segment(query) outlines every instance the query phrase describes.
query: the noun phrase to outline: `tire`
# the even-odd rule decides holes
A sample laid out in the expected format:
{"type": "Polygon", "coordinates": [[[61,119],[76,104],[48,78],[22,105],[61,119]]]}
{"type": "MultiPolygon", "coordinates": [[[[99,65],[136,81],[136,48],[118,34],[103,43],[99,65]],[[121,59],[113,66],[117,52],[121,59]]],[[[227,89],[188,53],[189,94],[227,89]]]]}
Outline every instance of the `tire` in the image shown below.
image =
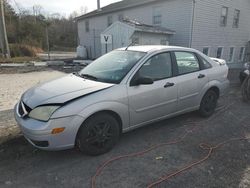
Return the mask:
{"type": "Polygon", "coordinates": [[[203,96],[200,106],[199,112],[202,117],[210,117],[215,111],[217,104],[218,100],[218,96],[216,92],[212,90],[208,90],[210,91],[207,91],[205,95],[203,96]]]}
{"type": "Polygon", "coordinates": [[[241,87],[241,90],[244,103],[245,102],[249,102],[250,100],[250,76],[248,76],[243,83],[241,87]]]}
{"type": "Polygon", "coordinates": [[[247,75],[243,72],[241,72],[239,77],[241,85],[242,83],[243,85],[243,83],[247,77],[247,75]]]}
{"type": "Polygon", "coordinates": [[[95,155],[100,155],[106,153],[112,149],[118,141],[120,136],[120,127],[118,121],[112,116],[106,113],[101,113],[95,115],[91,117],[85,122],[83,124],[79,130],[76,140],[76,144],[80,151],[88,155],[97,156],[95,155]]]}

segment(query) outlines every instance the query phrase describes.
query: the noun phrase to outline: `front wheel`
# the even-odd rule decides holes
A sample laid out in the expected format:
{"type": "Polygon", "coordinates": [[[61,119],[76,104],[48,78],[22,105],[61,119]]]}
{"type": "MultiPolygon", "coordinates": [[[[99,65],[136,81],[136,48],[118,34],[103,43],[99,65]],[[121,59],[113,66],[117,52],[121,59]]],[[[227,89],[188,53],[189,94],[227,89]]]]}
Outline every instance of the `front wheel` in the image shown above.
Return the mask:
{"type": "Polygon", "coordinates": [[[210,117],[215,111],[217,104],[218,100],[218,96],[215,91],[211,90],[207,91],[207,92],[202,99],[200,106],[199,112],[201,116],[206,117],[210,117]]]}
{"type": "Polygon", "coordinates": [[[80,151],[88,155],[100,155],[105,153],[111,150],[115,145],[119,139],[120,133],[119,124],[116,119],[112,116],[108,114],[104,113],[100,113],[102,114],[97,114],[89,118],[81,127],[78,133],[76,141],[76,144],[80,151]]]}

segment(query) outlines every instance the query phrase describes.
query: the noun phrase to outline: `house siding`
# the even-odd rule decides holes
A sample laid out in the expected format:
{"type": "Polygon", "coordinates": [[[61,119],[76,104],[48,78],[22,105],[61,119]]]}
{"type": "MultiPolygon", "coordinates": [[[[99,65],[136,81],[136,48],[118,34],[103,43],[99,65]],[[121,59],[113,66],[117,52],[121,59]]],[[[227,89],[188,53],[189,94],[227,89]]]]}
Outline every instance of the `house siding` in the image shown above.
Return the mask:
{"type": "MultiPolygon", "coordinates": [[[[114,49],[120,48],[122,44],[122,46],[128,46],[130,42],[130,38],[133,34],[135,30],[134,28],[124,24],[120,22],[117,22],[103,32],[103,34],[112,34],[113,43],[107,45],[107,50],[108,52],[114,49]]],[[[106,53],[105,44],[102,44],[102,54],[106,53]]]]}
{"type": "Polygon", "coordinates": [[[153,19],[154,11],[160,9],[162,16],[161,26],[174,30],[177,33],[169,39],[170,45],[189,47],[202,51],[204,47],[209,47],[210,56],[215,57],[218,47],[223,47],[223,53],[222,58],[229,61],[229,55],[230,47],[234,47],[235,49],[233,61],[231,63],[237,63],[241,62],[239,59],[240,48],[245,47],[250,37],[250,0],[169,0],[165,0],[152,4],[148,4],[106,14],[88,18],[90,25],[90,32],[86,33],[85,30],[85,20],[80,19],[78,22],[79,44],[87,46],[89,57],[94,58],[98,57],[102,54],[100,40],[100,34],[108,27],[107,20],[108,16],[112,15],[113,19],[113,22],[118,21],[120,15],[122,14],[124,18],[138,20],[139,22],[151,25],[153,24],[153,19]],[[227,27],[220,27],[220,19],[222,6],[228,7],[227,27]],[[233,24],[234,10],[236,9],[240,10],[239,28],[233,28],[233,24]]]}
{"type": "Polygon", "coordinates": [[[137,37],[139,40],[139,44],[142,45],[150,45],[154,44],[155,45],[159,45],[161,44],[161,40],[166,40],[164,41],[169,42],[169,37],[170,39],[169,35],[161,34],[150,33],[140,32],[135,32],[133,36],[133,37],[137,37]]]}
{"type": "Polygon", "coordinates": [[[235,49],[233,61],[230,63],[237,63],[241,62],[239,59],[240,48],[246,46],[248,39],[249,41],[250,27],[250,0],[229,0],[196,0],[195,4],[194,21],[192,43],[191,47],[202,51],[203,47],[210,47],[210,56],[216,57],[217,47],[223,47],[223,54],[222,58],[228,61],[229,59],[229,55],[230,47],[234,47],[235,49]],[[228,7],[228,14],[227,23],[226,27],[220,27],[220,19],[222,6],[228,7]],[[233,28],[234,9],[236,9],[240,10],[240,19],[238,28],[233,28]]]}
{"type": "Polygon", "coordinates": [[[78,30],[79,44],[87,47],[89,54],[89,58],[94,58],[98,57],[102,54],[101,50],[100,35],[108,26],[107,21],[108,16],[112,15],[113,19],[113,22],[118,21],[120,13],[125,18],[136,20],[142,23],[153,25],[153,12],[155,7],[161,7],[162,18],[162,22],[161,26],[165,27],[172,30],[176,31],[176,33],[170,40],[171,45],[183,46],[188,47],[190,44],[191,27],[192,15],[192,0],[167,0],[162,2],[156,2],[158,3],[144,5],[137,7],[102,15],[89,18],[83,19],[78,20],[78,30]],[[89,20],[90,25],[89,26],[90,30],[87,34],[85,31],[85,20],[89,20]]]}

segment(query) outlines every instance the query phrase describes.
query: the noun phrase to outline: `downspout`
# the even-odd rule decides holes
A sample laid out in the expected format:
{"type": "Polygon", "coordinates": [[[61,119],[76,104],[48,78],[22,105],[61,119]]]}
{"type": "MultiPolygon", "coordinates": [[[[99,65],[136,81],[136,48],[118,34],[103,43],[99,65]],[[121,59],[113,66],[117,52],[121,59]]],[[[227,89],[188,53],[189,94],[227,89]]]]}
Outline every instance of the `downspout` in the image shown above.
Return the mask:
{"type": "Polygon", "coordinates": [[[195,6],[196,0],[193,0],[192,3],[192,9],[193,7],[192,11],[191,26],[190,36],[189,47],[191,48],[192,47],[193,39],[194,24],[195,12],[195,6]]]}

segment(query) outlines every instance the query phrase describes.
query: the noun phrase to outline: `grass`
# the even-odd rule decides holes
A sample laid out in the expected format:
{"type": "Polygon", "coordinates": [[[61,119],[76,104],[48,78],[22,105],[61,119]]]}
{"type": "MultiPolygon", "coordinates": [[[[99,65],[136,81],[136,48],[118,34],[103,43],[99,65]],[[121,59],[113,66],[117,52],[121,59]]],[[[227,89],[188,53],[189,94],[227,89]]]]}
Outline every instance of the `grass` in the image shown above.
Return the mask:
{"type": "Polygon", "coordinates": [[[42,60],[38,57],[20,57],[8,58],[4,58],[0,57],[0,63],[26,63],[32,61],[40,61],[42,60]]]}

